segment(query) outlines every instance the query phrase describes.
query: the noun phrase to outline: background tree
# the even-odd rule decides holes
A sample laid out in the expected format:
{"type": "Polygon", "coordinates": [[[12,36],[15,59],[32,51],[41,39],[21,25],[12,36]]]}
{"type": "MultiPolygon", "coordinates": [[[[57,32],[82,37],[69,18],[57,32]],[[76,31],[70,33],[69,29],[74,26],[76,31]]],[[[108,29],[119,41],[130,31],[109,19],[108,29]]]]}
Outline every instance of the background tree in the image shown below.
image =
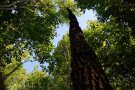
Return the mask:
{"type": "Polygon", "coordinates": [[[71,90],[71,86],[70,71],[71,73],[70,67],[71,69],[70,64],[70,59],[71,61],[70,52],[70,47],[69,42],[68,35],[67,33],[59,43],[57,46],[57,48],[55,48],[53,54],[52,53],[52,58],[49,62],[48,71],[49,69],[50,76],[51,74],[53,78],[52,81],[52,85],[50,85],[56,89],[54,90],[62,90],[66,89],[67,90],[71,90]]]}
{"type": "MultiPolygon", "coordinates": [[[[20,90],[24,85],[27,78],[28,74],[25,69],[24,69],[22,65],[20,66],[19,67],[19,68],[11,74],[9,75],[11,76],[6,77],[5,82],[7,89],[8,90],[13,90],[11,89],[16,90],[20,90]]],[[[5,69],[5,74],[11,72],[11,70],[13,70],[17,65],[17,64],[14,60],[13,63],[9,65],[6,65],[9,67],[5,69]]]]}
{"type": "Polygon", "coordinates": [[[38,71],[38,66],[35,66],[33,71],[29,74],[26,81],[25,80],[25,84],[22,88],[22,90],[44,90],[48,88],[46,87],[48,82],[46,82],[46,78],[47,74],[46,73],[39,70],[38,71]]]}
{"type": "MultiPolygon", "coordinates": [[[[25,51],[29,52],[30,56],[33,56],[35,60],[37,60],[41,62],[42,63],[49,58],[50,53],[52,49],[52,44],[51,40],[53,39],[55,29],[60,22],[60,15],[57,11],[56,6],[56,1],[55,3],[51,0],[47,0],[38,1],[34,0],[34,1],[29,0],[25,1],[19,0],[21,1],[16,0],[12,1],[10,0],[2,1],[4,0],[0,1],[0,21],[1,19],[0,26],[0,47],[1,51],[0,52],[0,59],[1,63],[0,66],[1,71],[4,71],[2,70],[7,64],[4,63],[11,63],[13,58],[14,58],[18,61],[21,62],[22,58],[21,58],[23,54],[25,51]]],[[[3,77],[3,74],[2,72],[0,76],[3,77]]]]}
{"type": "Polygon", "coordinates": [[[27,77],[25,76],[27,76],[27,72],[26,71],[22,66],[23,63],[21,63],[17,61],[14,59],[13,58],[12,63],[8,64],[5,63],[6,66],[3,68],[1,66],[1,70],[3,71],[1,71],[3,76],[0,77],[2,79],[1,82],[2,85],[1,84],[1,89],[3,90],[8,89],[6,90],[11,90],[12,89],[17,90],[24,85],[24,83],[27,77]],[[2,87],[3,85],[4,89],[2,89],[2,87]]]}
{"type": "Polygon", "coordinates": [[[101,62],[103,67],[107,74],[111,83],[114,88],[115,89],[122,90],[125,88],[127,88],[129,90],[133,90],[134,88],[134,84],[133,80],[135,79],[134,74],[135,70],[134,72],[134,39],[132,35],[132,31],[130,28],[126,27],[122,27],[115,23],[114,19],[112,19],[111,22],[107,23],[103,23],[91,22],[89,21],[88,25],[89,25],[87,28],[86,35],[88,42],[92,43],[92,47],[96,49],[96,52],[99,58],[100,58],[100,62],[101,62]]]}
{"type": "MultiPolygon", "coordinates": [[[[32,1],[16,1],[18,0],[12,1],[8,0],[6,1],[1,1],[0,9],[1,8],[0,14],[1,24],[0,22],[1,28],[0,40],[1,46],[0,44],[1,53],[0,51],[1,61],[2,61],[10,63],[12,60],[10,59],[14,58],[19,61],[21,61],[21,58],[23,54],[25,51],[29,52],[30,56],[33,56],[34,58],[42,63],[48,58],[50,53],[52,49],[52,44],[51,40],[53,39],[55,28],[56,30],[57,25],[62,23],[63,21],[61,15],[63,13],[61,8],[63,7],[61,2],[62,2],[62,0],[58,1],[56,0],[55,2],[51,0],[47,0],[37,1],[36,0],[32,1]],[[59,9],[61,10],[56,10],[59,9]]],[[[68,7],[74,6],[73,9],[77,8],[74,5],[76,4],[71,0],[67,0],[67,1],[63,3],[65,5],[70,6],[68,7]]]]}
{"type": "MultiPolygon", "coordinates": [[[[63,8],[59,5],[62,5],[61,0],[40,0],[42,1],[32,0],[34,1],[29,0],[25,1],[21,0],[10,0],[2,1],[4,0],[0,1],[0,21],[1,19],[0,26],[0,50],[1,48],[0,55],[0,62],[1,60],[0,66],[1,72],[7,66],[5,65],[12,63],[12,60],[15,59],[19,62],[22,62],[22,57],[25,51],[27,51],[30,55],[30,56],[34,57],[34,60],[38,60],[41,63],[47,61],[50,56],[50,53],[52,49],[52,40],[54,36],[54,32],[58,25],[64,22],[61,16],[63,12],[62,12],[60,8],[63,8]]],[[[73,6],[74,2],[71,0],[66,0],[68,1],[64,2],[64,5],[73,6]]],[[[3,73],[0,73],[0,78],[3,78],[3,73]]],[[[0,83],[0,85],[5,85],[0,83]]]]}

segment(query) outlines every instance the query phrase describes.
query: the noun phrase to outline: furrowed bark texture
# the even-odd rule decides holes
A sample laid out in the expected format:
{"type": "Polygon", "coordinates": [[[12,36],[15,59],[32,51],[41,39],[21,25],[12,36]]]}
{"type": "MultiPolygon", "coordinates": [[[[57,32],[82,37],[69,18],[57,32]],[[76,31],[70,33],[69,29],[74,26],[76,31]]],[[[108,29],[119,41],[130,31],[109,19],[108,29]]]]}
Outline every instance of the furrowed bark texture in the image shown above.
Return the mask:
{"type": "Polygon", "coordinates": [[[71,51],[71,71],[72,89],[75,90],[112,90],[111,85],[110,87],[109,81],[106,76],[101,66],[100,66],[98,58],[95,53],[86,41],[84,37],[83,32],[79,26],[79,24],[77,20],[75,15],[74,15],[70,9],[68,9],[70,22],[69,35],[70,39],[71,51]]]}

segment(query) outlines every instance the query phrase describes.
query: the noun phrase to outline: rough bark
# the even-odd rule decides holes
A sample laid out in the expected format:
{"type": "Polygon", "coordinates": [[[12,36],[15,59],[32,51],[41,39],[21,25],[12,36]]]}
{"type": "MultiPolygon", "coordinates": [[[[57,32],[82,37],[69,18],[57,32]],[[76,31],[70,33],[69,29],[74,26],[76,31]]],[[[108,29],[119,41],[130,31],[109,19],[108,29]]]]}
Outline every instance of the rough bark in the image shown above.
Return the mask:
{"type": "Polygon", "coordinates": [[[100,66],[98,58],[95,53],[86,41],[84,37],[83,32],[79,26],[79,24],[77,20],[75,15],[73,14],[71,10],[68,9],[70,22],[69,36],[70,36],[71,54],[71,71],[72,89],[75,90],[112,90],[111,85],[110,87],[109,81],[106,76],[101,66],[100,66]]]}

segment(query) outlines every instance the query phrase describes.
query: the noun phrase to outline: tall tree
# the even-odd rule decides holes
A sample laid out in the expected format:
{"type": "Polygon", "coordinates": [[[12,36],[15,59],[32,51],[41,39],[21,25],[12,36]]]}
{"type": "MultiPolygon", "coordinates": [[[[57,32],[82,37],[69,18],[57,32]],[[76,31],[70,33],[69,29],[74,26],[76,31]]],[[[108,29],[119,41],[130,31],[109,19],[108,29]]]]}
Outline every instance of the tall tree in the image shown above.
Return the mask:
{"type": "MultiPolygon", "coordinates": [[[[84,36],[87,41],[91,46],[94,50],[99,59],[100,62],[110,82],[110,83],[114,90],[124,90],[125,88],[129,90],[134,90],[135,82],[135,66],[135,58],[134,54],[135,50],[135,42],[131,33],[132,32],[130,28],[121,27],[116,23],[114,23],[114,19],[109,22],[105,23],[100,23],[96,21],[88,21],[87,27],[85,31],[84,29],[84,36]]],[[[62,84],[54,83],[54,85],[59,86],[66,86],[66,87],[67,90],[72,90],[70,89],[71,88],[67,89],[68,86],[69,88],[70,79],[70,75],[68,72],[71,70],[68,70],[70,63],[71,59],[70,58],[70,49],[68,34],[67,34],[63,36],[62,40],[60,40],[57,46],[54,50],[54,52],[52,56],[55,58],[50,61],[53,64],[49,64],[49,69],[52,73],[53,77],[53,81],[55,78],[56,82],[57,82],[61,80],[62,84]],[[54,71],[52,71],[52,66],[54,67],[54,71]]]]}
{"type": "Polygon", "coordinates": [[[74,15],[70,9],[68,9],[70,22],[69,36],[70,36],[71,54],[71,74],[72,86],[73,90],[112,90],[112,89],[106,76],[101,66],[100,66],[98,58],[95,53],[86,41],[84,37],[83,33],[80,27],[75,15],[74,15]]]}
{"type": "Polygon", "coordinates": [[[29,74],[26,81],[25,82],[23,87],[21,88],[24,88],[20,90],[55,90],[53,89],[49,89],[49,86],[50,88],[54,86],[50,86],[49,85],[51,81],[51,80],[48,79],[50,78],[48,74],[47,76],[47,73],[44,71],[39,70],[38,67],[39,66],[35,66],[33,71],[30,73],[29,74]]]}

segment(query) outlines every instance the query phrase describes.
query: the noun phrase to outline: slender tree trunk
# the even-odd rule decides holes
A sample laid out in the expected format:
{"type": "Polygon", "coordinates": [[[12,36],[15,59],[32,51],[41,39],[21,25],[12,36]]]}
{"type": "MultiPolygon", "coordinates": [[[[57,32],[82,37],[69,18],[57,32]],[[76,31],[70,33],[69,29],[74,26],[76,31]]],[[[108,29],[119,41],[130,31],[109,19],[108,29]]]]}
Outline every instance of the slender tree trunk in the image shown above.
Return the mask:
{"type": "Polygon", "coordinates": [[[5,81],[3,75],[2,71],[0,71],[0,90],[6,90],[6,86],[4,82],[5,81]]]}
{"type": "Polygon", "coordinates": [[[83,35],[83,33],[80,27],[75,15],[73,14],[71,10],[68,9],[70,22],[69,36],[70,36],[71,54],[71,67],[72,73],[71,71],[72,86],[73,90],[112,90],[111,85],[110,87],[109,81],[106,76],[101,66],[100,66],[98,58],[95,53],[92,49],[88,44],[85,39],[83,35]]]}
{"type": "Polygon", "coordinates": [[[6,88],[5,81],[3,68],[5,68],[5,64],[4,64],[2,59],[0,59],[0,90],[8,90],[6,88]]]}

